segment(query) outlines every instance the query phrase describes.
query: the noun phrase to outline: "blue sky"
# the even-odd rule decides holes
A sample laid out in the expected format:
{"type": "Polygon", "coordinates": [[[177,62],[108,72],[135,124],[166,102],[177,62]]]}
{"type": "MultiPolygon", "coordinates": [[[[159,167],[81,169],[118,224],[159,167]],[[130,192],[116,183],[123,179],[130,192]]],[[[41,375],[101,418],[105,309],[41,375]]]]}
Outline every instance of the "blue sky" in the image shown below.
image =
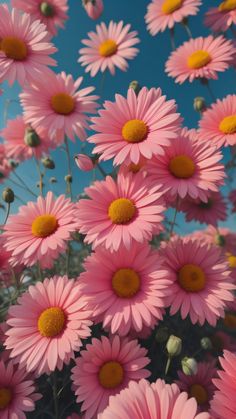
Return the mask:
{"type": "MultiPolygon", "coordinates": [[[[95,78],[91,78],[84,70],[77,61],[79,48],[81,48],[81,39],[87,38],[87,32],[95,29],[96,23],[103,21],[107,23],[111,20],[118,21],[122,20],[131,24],[132,29],[137,30],[141,41],[139,46],[140,52],[136,58],[130,62],[129,70],[125,73],[118,70],[115,77],[106,74],[101,100],[108,99],[114,100],[114,93],[126,94],[127,88],[130,82],[135,79],[143,86],[152,87],[160,87],[168,98],[174,98],[183,117],[186,127],[196,127],[199,116],[193,109],[192,103],[195,96],[204,96],[209,104],[211,99],[205,87],[197,81],[191,84],[187,83],[181,86],[177,85],[172,78],[167,77],[164,71],[164,65],[171,51],[169,32],[152,37],[147,31],[145,26],[144,17],[149,0],[104,0],[105,9],[101,18],[96,22],[88,18],[81,5],[81,0],[69,0],[69,13],[70,17],[66,24],[66,30],[60,30],[54,41],[59,51],[55,56],[58,62],[57,72],[64,70],[75,77],[84,76],[83,87],[92,85],[96,87],[97,94],[101,95],[101,82],[102,78],[100,72],[95,78]]],[[[44,180],[48,180],[51,176],[56,176],[58,184],[48,186],[58,194],[64,193],[65,189],[64,175],[66,174],[66,160],[64,154],[60,149],[52,153],[57,164],[56,171],[48,171],[44,180]]],[[[220,98],[235,91],[235,72],[231,69],[220,75],[219,80],[210,82],[215,95],[220,98]]],[[[215,1],[204,2],[198,15],[189,19],[189,25],[194,37],[209,35],[209,30],[203,26],[203,16],[208,7],[215,5],[215,1]]],[[[19,174],[30,187],[37,193],[36,184],[38,180],[38,175],[33,162],[26,162],[17,169],[19,174]]],[[[0,98],[0,127],[4,127],[4,110],[7,100],[17,100],[20,89],[16,84],[11,88],[5,83],[3,83],[4,93],[0,98]]],[[[74,180],[73,187],[74,195],[78,195],[91,180],[92,174],[86,174],[78,170],[73,162],[73,170],[74,180]]],[[[175,32],[176,47],[189,38],[183,26],[177,25],[175,32]]],[[[8,110],[8,118],[13,118],[22,112],[18,103],[12,102],[8,110]]],[[[82,143],[78,140],[76,144],[70,143],[71,153],[73,155],[80,152],[82,143]]],[[[182,217],[180,217],[182,232],[188,231],[198,225],[185,225],[182,217]]],[[[17,189],[17,193],[25,201],[32,199],[29,195],[17,189]]],[[[13,209],[16,213],[19,202],[15,201],[13,209]]],[[[231,217],[227,223],[231,225],[236,220],[231,217]]],[[[229,152],[225,151],[225,162],[229,157],[229,152]]],[[[1,211],[0,216],[0,223],[4,215],[1,211]]],[[[105,165],[105,170],[109,170],[110,165],[105,165]]],[[[8,180],[5,185],[10,186],[11,184],[8,180]]],[[[96,177],[101,178],[97,172],[96,177]]]]}

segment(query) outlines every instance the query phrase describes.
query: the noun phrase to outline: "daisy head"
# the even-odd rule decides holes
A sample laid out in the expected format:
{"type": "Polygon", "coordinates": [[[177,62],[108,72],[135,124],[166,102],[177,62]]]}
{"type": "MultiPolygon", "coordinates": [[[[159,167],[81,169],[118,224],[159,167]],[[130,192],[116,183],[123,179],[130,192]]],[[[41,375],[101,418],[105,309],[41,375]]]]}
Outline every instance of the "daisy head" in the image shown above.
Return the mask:
{"type": "Polygon", "coordinates": [[[104,9],[103,0],[82,0],[82,3],[85,10],[87,14],[90,18],[94,20],[98,19],[101,15],[104,9]]]}
{"type": "Polygon", "coordinates": [[[77,213],[75,205],[69,199],[65,199],[64,194],[54,199],[52,192],[48,192],[46,198],[39,197],[36,203],[30,201],[26,206],[21,206],[17,215],[12,215],[8,218],[8,222],[4,227],[3,237],[6,239],[5,248],[12,253],[10,261],[14,265],[23,264],[27,266],[31,266],[38,262],[42,268],[50,268],[57,257],[66,250],[66,245],[71,237],[71,233],[76,231],[77,227],[77,213]]]}
{"type": "Polygon", "coordinates": [[[12,169],[12,168],[7,158],[6,159],[7,154],[6,150],[5,145],[0,143],[0,183],[4,182],[10,173],[12,169]]]}
{"type": "Polygon", "coordinates": [[[192,15],[196,15],[202,2],[199,0],[152,0],[152,2],[148,4],[147,13],[145,16],[145,20],[147,25],[147,28],[151,35],[155,36],[158,32],[162,32],[168,28],[172,29],[175,24],[180,22],[188,16],[192,15]]]}
{"type": "Polygon", "coordinates": [[[10,328],[4,333],[8,336],[4,344],[6,348],[11,350],[11,357],[18,357],[20,363],[26,367],[27,371],[36,371],[37,375],[45,373],[49,373],[57,368],[61,370],[64,363],[68,364],[71,358],[74,358],[74,352],[79,351],[82,344],[82,339],[86,339],[91,333],[89,326],[93,323],[89,320],[92,314],[86,309],[86,303],[82,296],[80,285],[73,280],[66,277],[58,277],[56,276],[50,279],[46,278],[43,283],[39,282],[29,288],[22,296],[18,298],[17,304],[10,307],[7,323],[10,328]]]}
{"type": "Polygon", "coordinates": [[[234,0],[227,0],[221,1],[219,0],[218,7],[215,7],[211,8],[206,12],[204,22],[205,25],[215,32],[224,32],[228,30],[230,26],[236,24],[236,1],[234,0]]]}
{"type": "Polygon", "coordinates": [[[211,35],[205,38],[201,37],[188,40],[176,50],[171,53],[171,55],[166,63],[166,71],[168,75],[174,78],[176,82],[181,84],[188,79],[191,83],[195,78],[208,79],[218,79],[217,72],[222,72],[229,68],[229,66],[234,57],[235,51],[232,41],[226,40],[222,35],[215,38],[211,35]]]}
{"type": "Polygon", "coordinates": [[[82,402],[81,412],[87,411],[85,417],[90,419],[95,417],[106,408],[109,402],[109,397],[119,393],[123,388],[127,387],[130,380],[139,381],[139,380],[150,376],[150,372],[143,367],[148,365],[150,361],[147,356],[147,350],[140,347],[137,340],[120,339],[117,335],[109,339],[103,335],[100,340],[93,338],[92,343],[86,345],[86,349],[80,352],[80,357],[75,359],[76,365],[72,370],[72,380],[78,404],[82,402]]]}
{"type": "Polygon", "coordinates": [[[85,242],[92,244],[94,248],[104,244],[106,249],[117,250],[120,246],[124,245],[126,249],[130,249],[133,242],[137,242],[142,243],[147,240],[151,239],[153,232],[160,232],[162,229],[161,222],[163,218],[162,213],[165,209],[163,202],[162,195],[156,186],[151,184],[143,176],[141,172],[135,175],[129,174],[125,175],[119,174],[116,181],[108,175],[104,181],[97,181],[91,186],[85,189],[85,193],[91,199],[81,199],[77,206],[77,214],[79,226],[79,232],[86,235],[85,242]]]}
{"type": "Polygon", "coordinates": [[[162,95],[161,89],[157,89],[153,88],[149,90],[144,86],[137,96],[132,88],[128,90],[127,98],[117,94],[115,102],[106,101],[103,109],[98,112],[100,116],[92,118],[93,125],[91,127],[97,133],[87,139],[88,141],[95,144],[93,152],[101,155],[99,160],[108,160],[114,157],[114,164],[119,165],[123,163],[127,164],[131,163],[138,164],[143,157],[149,159],[154,155],[159,154],[163,154],[162,146],[169,144],[172,139],[177,137],[177,132],[179,129],[181,121],[180,115],[176,111],[176,104],[174,100],[166,100],[166,96],[162,95]]]}
{"type": "Polygon", "coordinates": [[[68,10],[68,0],[50,0],[46,1],[38,0],[11,0],[12,6],[23,11],[23,12],[28,13],[36,20],[38,19],[47,26],[47,30],[53,35],[57,35],[57,27],[64,28],[64,23],[68,18],[67,12],[68,10]]]}
{"type": "Polygon", "coordinates": [[[195,238],[209,244],[212,244],[220,248],[224,257],[226,253],[230,253],[230,254],[234,255],[236,247],[236,233],[232,231],[227,228],[223,228],[221,227],[217,228],[211,225],[209,225],[205,230],[197,231],[196,231],[191,234],[191,237],[195,238]]]}
{"type": "Polygon", "coordinates": [[[208,141],[215,145],[219,148],[223,146],[232,146],[236,145],[236,95],[229,95],[222,100],[218,100],[208,109],[202,114],[202,117],[199,123],[199,139],[203,141],[208,141]]]}
{"type": "Polygon", "coordinates": [[[227,262],[222,256],[221,250],[214,246],[210,246],[199,241],[186,238],[175,237],[167,244],[163,244],[160,253],[165,259],[163,266],[170,270],[168,277],[172,282],[170,297],[167,297],[170,308],[170,314],[173,315],[179,311],[184,320],[189,314],[192,324],[198,323],[202,325],[207,321],[210,325],[215,326],[219,317],[224,317],[224,310],[228,302],[233,301],[234,297],[232,292],[235,288],[232,282],[227,262]]]}
{"type": "Polygon", "coordinates": [[[75,135],[83,141],[86,137],[85,129],[89,127],[87,122],[89,118],[87,114],[96,112],[97,105],[95,101],[99,97],[89,94],[94,90],[94,86],[78,90],[84,78],[80,77],[75,81],[71,75],[66,75],[65,72],[58,74],[51,72],[40,79],[34,85],[28,85],[20,95],[22,105],[24,109],[24,115],[26,123],[31,124],[36,131],[42,124],[50,136],[57,141],[64,141],[64,137],[68,136],[71,140],[75,141],[75,135]]]}
{"type": "Polygon", "coordinates": [[[113,76],[115,73],[115,67],[117,67],[123,71],[127,71],[128,65],[127,60],[134,59],[139,50],[133,46],[140,42],[139,38],[137,38],[137,32],[133,31],[129,32],[131,26],[130,24],[124,25],[123,20],[116,24],[111,20],[107,28],[104,22],[96,26],[96,32],[89,32],[88,35],[89,39],[81,40],[85,47],[79,50],[80,57],[78,61],[82,66],[86,66],[85,72],[89,72],[93,78],[99,71],[104,72],[107,68],[113,76]]]}
{"type": "Polygon", "coordinates": [[[0,82],[7,80],[11,86],[16,79],[22,87],[27,82],[37,81],[39,78],[43,78],[50,72],[47,66],[56,66],[56,61],[49,56],[58,51],[50,41],[50,36],[47,31],[46,26],[39,21],[35,21],[29,14],[22,14],[20,10],[16,9],[9,10],[7,4],[0,4],[0,37],[1,41],[0,58],[0,82]]]}

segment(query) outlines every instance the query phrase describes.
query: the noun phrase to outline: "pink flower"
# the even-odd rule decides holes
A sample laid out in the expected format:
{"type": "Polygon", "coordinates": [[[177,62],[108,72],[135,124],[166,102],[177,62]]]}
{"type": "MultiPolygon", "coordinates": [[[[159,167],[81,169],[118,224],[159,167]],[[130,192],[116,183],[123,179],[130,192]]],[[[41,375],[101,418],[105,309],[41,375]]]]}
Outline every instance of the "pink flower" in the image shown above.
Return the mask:
{"type": "Polygon", "coordinates": [[[8,120],[5,128],[1,131],[1,135],[5,141],[4,143],[6,154],[9,159],[13,159],[17,161],[22,161],[36,157],[38,160],[44,153],[48,153],[50,149],[56,148],[57,144],[49,139],[47,132],[42,125],[38,127],[37,132],[32,129],[29,125],[25,123],[23,117],[19,116],[12,120],[8,120]]]}
{"type": "Polygon", "coordinates": [[[86,47],[79,50],[80,57],[78,61],[82,66],[86,66],[85,72],[89,72],[93,78],[99,71],[104,72],[107,68],[113,76],[115,73],[115,67],[117,67],[123,71],[127,71],[128,65],[127,60],[132,59],[136,56],[139,50],[133,46],[141,41],[137,38],[137,32],[135,31],[129,32],[131,25],[129,24],[124,26],[123,21],[116,23],[110,21],[108,28],[103,21],[100,25],[96,25],[97,32],[89,32],[88,35],[89,39],[82,40],[82,42],[86,47]]]}
{"type": "Polygon", "coordinates": [[[222,100],[218,100],[208,109],[203,113],[202,118],[199,123],[199,139],[203,141],[209,141],[214,144],[219,148],[223,146],[232,146],[236,145],[236,95],[229,95],[222,100]]]}
{"type": "Polygon", "coordinates": [[[71,415],[66,418],[69,419],[82,419],[82,416],[79,415],[75,413],[72,413],[71,415]]]}
{"type": "Polygon", "coordinates": [[[231,192],[229,196],[230,203],[233,205],[232,212],[236,212],[236,190],[235,190],[231,191],[231,192]]]}
{"type": "Polygon", "coordinates": [[[7,159],[6,158],[6,149],[4,144],[0,144],[0,183],[4,182],[5,181],[5,177],[6,179],[10,173],[12,169],[7,159]]]}
{"type": "Polygon", "coordinates": [[[101,15],[103,11],[104,7],[103,4],[103,0],[82,0],[83,5],[86,12],[89,17],[94,20],[98,19],[101,15]]]}
{"type": "Polygon", "coordinates": [[[214,385],[217,387],[218,391],[215,392],[214,397],[211,403],[212,412],[216,417],[220,419],[231,418],[236,415],[236,400],[235,396],[236,386],[236,355],[230,352],[225,350],[224,353],[224,357],[219,357],[219,360],[224,371],[219,370],[218,373],[219,378],[213,380],[214,385]]]}
{"type": "Polygon", "coordinates": [[[65,199],[65,195],[60,195],[55,201],[52,192],[48,192],[46,198],[39,197],[37,203],[31,202],[24,206],[21,206],[17,215],[10,215],[7,223],[4,227],[4,231],[3,235],[6,239],[5,248],[12,253],[10,261],[14,266],[22,263],[27,266],[31,266],[38,262],[42,268],[48,268],[52,267],[54,261],[60,254],[65,251],[67,242],[70,240],[71,233],[77,231],[77,213],[75,205],[69,199],[65,199]]]}
{"type": "Polygon", "coordinates": [[[235,0],[225,0],[220,3],[218,7],[214,7],[209,9],[206,13],[205,15],[204,24],[209,27],[212,31],[217,32],[224,32],[228,30],[229,29],[231,25],[235,25],[236,23],[236,5],[235,0]]]}
{"type": "Polygon", "coordinates": [[[153,182],[157,185],[159,185],[168,198],[174,199],[178,196],[183,199],[187,196],[195,199],[199,198],[206,203],[210,192],[216,192],[223,183],[225,175],[224,166],[218,163],[222,156],[220,152],[216,150],[216,146],[211,146],[207,143],[200,142],[197,137],[193,136],[192,133],[183,129],[178,138],[173,140],[168,146],[164,146],[164,151],[163,155],[158,155],[152,158],[147,164],[147,170],[153,182]]]}
{"type": "Polygon", "coordinates": [[[161,89],[153,89],[142,88],[137,97],[133,89],[128,89],[127,99],[120,95],[116,94],[116,102],[105,101],[104,108],[99,111],[99,117],[92,118],[93,125],[90,127],[98,133],[88,138],[88,141],[96,145],[93,151],[95,153],[101,154],[100,160],[108,160],[114,157],[114,165],[127,164],[131,163],[138,164],[141,158],[145,158],[149,159],[154,155],[163,154],[162,146],[170,144],[170,141],[177,137],[177,132],[179,129],[181,120],[180,115],[176,113],[176,105],[174,100],[165,101],[166,97],[162,95],[161,89]]]}
{"type": "Polygon", "coordinates": [[[84,154],[79,154],[75,156],[75,161],[80,170],[85,171],[90,171],[94,169],[94,164],[92,159],[88,156],[84,154]]]}
{"type": "Polygon", "coordinates": [[[87,122],[89,118],[86,114],[91,113],[95,113],[97,105],[95,101],[99,96],[89,95],[94,89],[94,87],[88,87],[78,91],[78,89],[82,82],[83,78],[79,77],[75,82],[71,75],[67,75],[63,72],[57,75],[51,72],[40,79],[34,85],[28,85],[20,95],[21,100],[24,110],[25,121],[30,124],[36,130],[41,126],[48,130],[49,135],[57,141],[64,141],[65,134],[73,141],[75,141],[75,134],[83,141],[86,137],[85,129],[89,127],[87,122]]]}
{"type": "Polygon", "coordinates": [[[97,323],[103,322],[103,328],[110,328],[112,334],[116,333],[121,336],[125,336],[133,330],[139,333],[145,328],[150,328],[157,324],[158,320],[162,320],[162,316],[165,305],[165,298],[170,292],[170,286],[171,282],[168,279],[168,271],[163,270],[160,257],[156,251],[152,251],[148,244],[141,245],[134,243],[128,253],[126,248],[122,247],[116,252],[111,253],[105,249],[99,248],[86,259],[84,263],[85,272],[80,275],[79,282],[83,287],[83,294],[88,302],[88,307],[93,313],[93,317],[97,323]],[[93,281],[94,275],[96,275],[96,283],[93,281]]]}
{"type": "Polygon", "coordinates": [[[208,412],[197,414],[197,404],[194,398],[188,399],[188,395],[184,392],[180,393],[180,391],[176,384],[166,384],[163,380],[159,379],[155,382],[150,384],[148,381],[144,380],[139,381],[138,383],[131,381],[126,389],[122,390],[119,395],[112,396],[109,401],[109,406],[105,409],[103,413],[98,416],[99,419],[128,419],[132,418],[137,419],[205,419],[210,419],[208,412]]]}
{"type": "Polygon", "coordinates": [[[209,225],[205,230],[197,231],[193,232],[191,235],[192,238],[197,238],[195,239],[200,240],[206,243],[216,245],[220,247],[224,256],[226,252],[228,252],[234,254],[236,247],[236,233],[233,232],[227,228],[223,228],[221,227],[217,229],[213,226],[209,225]]]}
{"type": "Polygon", "coordinates": [[[73,280],[66,277],[59,277],[55,276],[51,279],[46,278],[43,283],[39,282],[29,288],[22,296],[18,298],[18,304],[10,307],[7,323],[10,327],[6,332],[7,338],[5,342],[6,349],[11,349],[11,357],[18,357],[21,365],[25,365],[27,371],[36,371],[37,375],[45,373],[49,373],[57,368],[61,370],[64,363],[68,364],[71,358],[74,358],[74,352],[79,351],[82,344],[81,339],[86,339],[91,333],[89,326],[93,323],[89,320],[91,314],[86,307],[86,301],[83,299],[80,285],[73,280]]]}
{"type": "Polygon", "coordinates": [[[46,26],[35,20],[28,14],[23,14],[17,9],[13,9],[9,11],[7,4],[0,4],[0,37],[1,41],[0,60],[0,82],[7,80],[11,86],[16,79],[22,87],[26,81],[30,83],[44,77],[50,72],[47,66],[56,66],[56,61],[48,56],[58,51],[50,41],[50,36],[46,30],[46,26]]]}
{"type": "Polygon", "coordinates": [[[161,222],[163,218],[162,213],[165,209],[161,195],[155,185],[152,185],[144,178],[141,172],[135,175],[129,174],[125,175],[119,174],[116,182],[108,175],[104,181],[97,181],[91,186],[85,189],[85,194],[91,199],[81,199],[78,204],[77,220],[78,219],[80,233],[86,235],[85,242],[92,244],[94,248],[101,245],[105,245],[106,249],[117,250],[123,245],[129,250],[135,241],[141,243],[147,240],[150,240],[154,231],[156,233],[162,230],[161,222]]]}
{"type": "Polygon", "coordinates": [[[130,380],[138,381],[142,378],[150,377],[150,372],[143,368],[151,361],[146,356],[147,350],[140,347],[137,340],[121,339],[117,336],[112,337],[109,341],[108,337],[102,336],[100,340],[93,338],[92,343],[86,345],[86,350],[81,351],[79,358],[76,358],[76,365],[72,370],[73,389],[74,388],[78,403],[83,402],[81,409],[82,412],[86,411],[85,415],[85,419],[90,419],[94,418],[107,407],[111,395],[118,394],[123,388],[127,387],[130,380]]]}
{"type": "Polygon", "coordinates": [[[229,66],[234,57],[235,51],[232,41],[226,39],[222,36],[214,37],[210,35],[206,38],[200,37],[187,41],[176,50],[171,53],[171,55],[166,63],[166,71],[168,75],[176,79],[176,82],[181,84],[188,79],[191,83],[195,78],[218,79],[217,72],[222,72],[229,68],[229,66]]]}
{"type": "Polygon", "coordinates": [[[51,0],[47,1],[37,0],[11,0],[12,6],[22,10],[22,11],[31,14],[34,20],[40,19],[39,20],[46,25],[48,31],[53,35],[57,35],[57,27],[64,28],[64,23],[68,18],[67,12],[68,8],[67,0],[51,0]]]}
{"type": "Polygon", "coordinates": [[[168,244],[164,243],[160,251],[161,256],[165,258],[163,268],[169,269],[168,279],[172,281],[171,291],[171,295],[167,297],[170,308],[170,314],[173,315],[179,311],[184,320],[189,314],[192,324],[198,323],[202,325],[207,321],[210,325],[215,326],[219,317],[224,317],[224,310],[229,301],[233,301],[234,297],[232,292],[235,288],[230,277],[230,272],[226,260],[222,257],[221,250],[214,246],[210,246],[199,241],[186,238],[174,237],[168,244]]]}
{"type": "Polygon", "coordinates": [[[152,36],[156,35],[159,31],[163,32],[167,28],[173,28],[174,24],[180,22],[186,17],[192,15],[196,15],[199,9],[199,7],[202,3],[201,0],[152,0],[152,2],[148,4],[147,13],[145,16],[145,20],[149,31],[152,36]]]}

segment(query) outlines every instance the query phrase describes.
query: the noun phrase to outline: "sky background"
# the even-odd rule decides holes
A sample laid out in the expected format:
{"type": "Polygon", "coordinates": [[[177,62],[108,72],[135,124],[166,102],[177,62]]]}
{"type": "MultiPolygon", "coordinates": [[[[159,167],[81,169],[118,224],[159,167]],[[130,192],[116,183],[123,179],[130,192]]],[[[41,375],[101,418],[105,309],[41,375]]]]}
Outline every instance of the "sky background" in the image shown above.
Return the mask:
{"type": "MultiPolygon", "coordinates": [[[[184,119],[184,124],[190,128],[196,127],[200,115],[193,110],[193,101],[196,96],[204,96],[208,104],[212,103],[211,98],[206,88],[197,81],[191,84],[187,82],[180,86],[176,84],[172,78],[167,77],[164,71],[165,63],[170,54],[171,50],[169,31],[153,37],[147,32],[144,18],[149,0],[104,0],[104,13],[98,21],[91,20],[86,14],[81,5],[81,0],[69,0],[69,19],[66,23],[65,30],[60,30],[57,36],[53,40],[58,50],[54,57],[58,63],[57,72],[64,71],[72,74],[74,78],[84,76],[82,87],[91,86],[96,86],[96,92],[100,97],[100,104],[106,99],[114,100],[115,93],[126,95],[129,83],[133,80],[138,80],[141,86],[154,87],[160,87],[168,99],[175,98],[178,108],[184,119]],[[102,21],[108,24],[110,20],[117,22],[122,20],[126,23],[131,23],[131,30],[137,30],[141,42],[138,46],[140,52],[135,59],[129,62],[129,68],[127,72],[122,72],[118,69],[115,76],[106,73],[104,85],[102,89],[102,77],[100,73],[91,78],[78,63],[78,50],[82,47],[81,39],[87,38],[87,33],[96,28],[96,24],[102,21]]],[[[52,189],[57,195],[65,192],[65,186],[64,177],[67,172],[65,153],[61,150],[57,150],[51,154],[57,166],[54,171],[47,171],[45,178],[46,189],[52,189]],[[56,176],[58,182],[52,185],[48,181],[51,176],[56,176]]],[[[17,102],[20,89],[16,83],[11,89],[5,82],[3,85],[4,93],[0,98],[0,128],[4,127],[5,122],[7,102],[11,101],[8,107],[7,118],[14,118],[23,111],[17,102]]],[[[221,98],[231,93],[235,93],[236,72],[232,68],[219,75],[219,80],[209,82],[216,97],[221,98]]],[[[205,1],[197,16],[188,18],[193,37],[209,35],[209,30],[202,24],[204,14],[208,8],[216,4],[215,0],[205,1]]],[[[93,173],[84,173],[77,168],[73,161],[73,190],[74,196],[80,194],[93,178],[101,178],[99,172],[93,173]]],[[[39,194],[36,185],[38,176],[34,162],[29,161],[21,164],[16,171],[35,193],[39,194]]],[[[175,26],[175,41],[177,47],[187,40],[188,36],[183,26],[180,24],[175,26]]],[[[183,234],[201,226],[196,223],[185,223],[183,216],[178,216],[179,231],[183,234]]],[[[78,139],[75,145],[70,141],[70,150],[72,156],[80,152],[82,144],[78,139]]],[[[32,196],[22,190],[13,187],[17,194],[24,201],[32,200],[32,196]]],[[[227,222],[222,224],[235,228],[235,216],[230,216],[227,222]]],[[[17,212],[17,207],[21,204],[17,199],[12,207],[12,212],[17,212]]],[[[224,150],[224,163],[229,159],[229,150],[224,150]]],[[[102,164],[107,172],[111,169],[111,164],[102,164]]],[[[7,179],[4,186],[14,187],[12,183],[7,179]]],[[[0,210],[0,224],[3,220],[5,214],[0,210]]],[[[87,153],[91,150],[91,146],[85,145],[87,153]]],[[[0,0],[0,3],[11,3],[0,0]]],[[[230,31],[226,36],[231,37],[230,31]]],[[[223,192],[228,192],[226,187],[223,192]]],[[[0,185],[1,191],[4,185],[0,185]]]]}

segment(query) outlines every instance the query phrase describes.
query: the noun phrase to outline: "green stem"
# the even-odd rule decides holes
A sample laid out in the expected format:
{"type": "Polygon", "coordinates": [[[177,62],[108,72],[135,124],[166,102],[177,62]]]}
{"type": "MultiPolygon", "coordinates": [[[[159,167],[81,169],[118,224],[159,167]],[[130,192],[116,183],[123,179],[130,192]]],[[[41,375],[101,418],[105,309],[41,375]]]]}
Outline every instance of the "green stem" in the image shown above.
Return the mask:
{"type": "Polygon", "coordinates": [[[177,196],[176,202],[174,215],[173,219],[171,223],[169,234],[169,240],[170,240],[173,234],[175,224],[178,211],[178,208],[179,200],[177,196]]]}
{"type": "Polygon", "coordinates": [[[69,274],[70,258],[70,244],[68,244],[67,254],[66,261],[66,273],[68,278],[69,278],[69,274]]]}
{"type": "Polygon", "coordinates": [[[5,218],[3,225],[5,225],[9,216],[10,212],[10,205],[11,207],[10,203],[7,203],[7,210],[5,218]]]}
{"type": "Polygon", "coordinates": [[[170,36],[171,46],[172,50],[175,50],[175,45],[174,32],[174,28],[170,28],[170,36]]]}
{"type": "MultiPolygon", "coordinates": [[[[72,173],[71,164],[69,148],[68,139],[66,135],[65,138],[65,149],[67,157],[68,171],[68,173],[72,181],[72,173]]],[[[70,196],[71,200],[73,200],[72,190],[71,183],[70,181],[67,181],[67,192],[70,196]]]]}
{"type": "Polygon", "coordinates": [[[172,358],[169,356],[167,360],[165,371],[165,377],[167,375],[171,362],[172,358]]]}
{"type": "Polygon", "coordinates": [[[107,176],[106,172],[104,170],[98,162],[96,165],[101,174],[105,177],[107,176]]]}
{"type": "Polygon", "coordinates": [[[41,170],[39,161],[35,158],[36,165],[39,176],[39,184],[40,194],[43,198],[43,176],[41,170]]]}
{"type": "Polygon", "coordinates": [[[183,23],[184,29],[185,27],[186,32],[191,40],[192,37],[192,34],[190,29],[187,23],[183,23]]]}
{"type": "Polygon", "coordinates": [[[25,189],[31,194],[35,197],[37,198],[37,196],[26,184],[15,171],[12,171],[12,175],[13,173],[19,181],[23,186],[20,185],[12,179],[9,178],[9,180],[17,186],[23,188],[21,189],[25,189]]]}

